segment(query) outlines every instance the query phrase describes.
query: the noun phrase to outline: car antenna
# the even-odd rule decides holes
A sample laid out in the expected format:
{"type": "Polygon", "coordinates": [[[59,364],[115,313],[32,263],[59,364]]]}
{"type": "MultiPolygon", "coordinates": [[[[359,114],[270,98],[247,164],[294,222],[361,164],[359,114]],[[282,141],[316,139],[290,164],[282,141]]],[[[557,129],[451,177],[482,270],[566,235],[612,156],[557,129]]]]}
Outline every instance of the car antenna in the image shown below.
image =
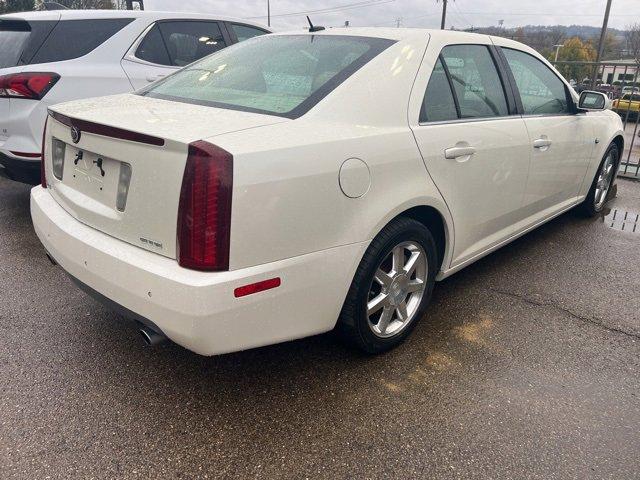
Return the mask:
{"type": "Polygon", "coordinates": [[[309,32],[316,32],[325,30],[325,27],[321,26],[314,26],[311,21],[309,16],[307,15],[306,17],[308,21],[310,28],[309,27],[309,32]]]}

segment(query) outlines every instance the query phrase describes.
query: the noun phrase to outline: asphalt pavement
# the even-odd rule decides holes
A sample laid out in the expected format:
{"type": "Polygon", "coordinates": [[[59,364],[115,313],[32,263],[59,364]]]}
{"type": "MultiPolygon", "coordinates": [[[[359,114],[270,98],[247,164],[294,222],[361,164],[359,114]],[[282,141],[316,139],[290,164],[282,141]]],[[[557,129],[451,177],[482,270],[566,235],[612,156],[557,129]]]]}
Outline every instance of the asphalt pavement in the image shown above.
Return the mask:
{"type": "Polygon", "coordinates": [[[614,212],[640,213],[640,182],[619,179],[618,196],[607,219],[584,220],[571,211],[437,285],[432,305],[408,341],[398,349],[378,357],[363,356],[338,343],[330,334],[225,356],[204,358],[171,344],[145,348],[133,327],[74,287],[59,267],[50,264],[31,227],[28,187],[0,178],[0,479],[84,478],[346,478],[637,479],[640,475],[640,234],[632,231],[631,215],[621,231],[619,221],[610,221],[614,212]]]}

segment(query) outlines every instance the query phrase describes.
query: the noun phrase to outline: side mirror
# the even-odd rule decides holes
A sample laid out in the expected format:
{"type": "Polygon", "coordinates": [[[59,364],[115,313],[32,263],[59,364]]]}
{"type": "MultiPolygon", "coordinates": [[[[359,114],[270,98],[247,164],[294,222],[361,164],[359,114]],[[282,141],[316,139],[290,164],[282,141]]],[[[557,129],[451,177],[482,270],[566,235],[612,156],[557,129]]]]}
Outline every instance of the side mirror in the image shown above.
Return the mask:
{"type": "Polygon", "coordinates": [[[607,95],[603,93],[595,91],[591,91],[585,90],[580,93],[578,105],[578,109],[585,111],[598,111],[607,109],[611,107],[611,102],[607,95]]]}

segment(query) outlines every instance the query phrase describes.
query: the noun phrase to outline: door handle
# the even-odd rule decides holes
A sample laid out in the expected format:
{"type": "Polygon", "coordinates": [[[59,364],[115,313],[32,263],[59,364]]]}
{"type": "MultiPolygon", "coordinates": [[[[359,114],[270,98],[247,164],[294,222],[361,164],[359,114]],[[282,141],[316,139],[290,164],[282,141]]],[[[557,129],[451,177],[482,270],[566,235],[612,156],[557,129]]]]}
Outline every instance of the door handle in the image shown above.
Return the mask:
{"type": "Polygon", "coordinates": [[[542,150],[546,150],[553,143],[549,139],[545,137],[541,137],[541,138],[534,140],[533,144],[534,148],[542,150]]]}
{"type": "Polygon", "coordinates": [[[471,146],[457,146],[455,147],[448,148],[444,151],[446,159],[456,159],[462,157],[468,157],[472,155],[476,152],[475,148],[471,146]]]}

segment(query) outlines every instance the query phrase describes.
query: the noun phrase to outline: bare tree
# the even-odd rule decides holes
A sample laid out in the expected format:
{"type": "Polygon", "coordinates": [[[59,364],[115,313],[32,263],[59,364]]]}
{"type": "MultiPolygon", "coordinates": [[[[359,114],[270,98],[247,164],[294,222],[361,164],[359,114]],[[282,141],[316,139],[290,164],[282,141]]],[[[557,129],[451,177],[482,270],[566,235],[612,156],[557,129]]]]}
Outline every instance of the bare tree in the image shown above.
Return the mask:
{"type": "Polygon", "coordinates": [[[68,8],[73,9],[114,9],[116,6],[113,0],[56,0],[56,2],[61,4],[68,8]]]}
{"type": "Polygon", "coordinates": [[[625,34],[626,46],[627,52],[635,59],[636,63],[640,63],[640,23],[636,23],[627,26],[625,34]]]}

